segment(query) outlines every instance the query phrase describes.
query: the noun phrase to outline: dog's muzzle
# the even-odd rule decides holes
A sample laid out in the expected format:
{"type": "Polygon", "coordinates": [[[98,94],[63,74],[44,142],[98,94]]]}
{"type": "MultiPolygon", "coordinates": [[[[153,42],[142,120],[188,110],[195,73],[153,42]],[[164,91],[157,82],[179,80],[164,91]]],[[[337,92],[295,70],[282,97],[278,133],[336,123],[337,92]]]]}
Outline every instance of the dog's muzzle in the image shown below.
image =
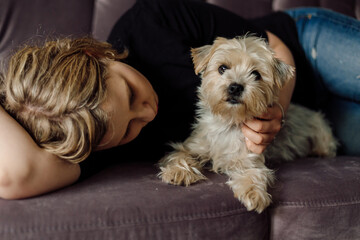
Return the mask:
{"type": "Polygon", "coordinates": [[[228,96],[227,101],[228,102],[232,104],[236,104],[240,103],[240,98],[244,89],[243,85],[236,83],[231,83],[227,89],[228,96]]]}

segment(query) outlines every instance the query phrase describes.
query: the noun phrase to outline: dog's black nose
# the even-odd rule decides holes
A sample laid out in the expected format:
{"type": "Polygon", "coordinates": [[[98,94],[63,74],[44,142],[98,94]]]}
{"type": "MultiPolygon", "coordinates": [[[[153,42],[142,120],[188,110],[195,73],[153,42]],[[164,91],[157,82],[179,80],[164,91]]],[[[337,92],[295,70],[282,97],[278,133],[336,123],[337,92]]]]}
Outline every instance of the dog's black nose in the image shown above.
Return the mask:
{"type": "Polygon", "coordinates": [[[227,90],[228,94],[232,97],[239,97],[243,91],[244,89],[243,85],[236,83],[231,83],[228,88],[227,90]]]}

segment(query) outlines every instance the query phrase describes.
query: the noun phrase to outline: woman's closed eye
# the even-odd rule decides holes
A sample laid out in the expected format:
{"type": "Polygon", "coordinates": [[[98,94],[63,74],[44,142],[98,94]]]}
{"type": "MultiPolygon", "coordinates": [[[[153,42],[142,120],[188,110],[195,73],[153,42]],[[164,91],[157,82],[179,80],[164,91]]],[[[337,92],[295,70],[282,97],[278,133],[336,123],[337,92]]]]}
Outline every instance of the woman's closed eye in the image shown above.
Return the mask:
{"type": "Polygon", "coordinates": [[[129,98],[129,104],[131,105],[133,103],[134,99],[134,94],[132,90],[128,84],[127,85],[128,92],[129,98]]]}
{"type": "Polygon", "coordinates": [[[123,135],[122,139],[126,139],[129,135],[131,127],[131,121],[129,121],[129,122],[126,129],[124,136],[123,135]]]}

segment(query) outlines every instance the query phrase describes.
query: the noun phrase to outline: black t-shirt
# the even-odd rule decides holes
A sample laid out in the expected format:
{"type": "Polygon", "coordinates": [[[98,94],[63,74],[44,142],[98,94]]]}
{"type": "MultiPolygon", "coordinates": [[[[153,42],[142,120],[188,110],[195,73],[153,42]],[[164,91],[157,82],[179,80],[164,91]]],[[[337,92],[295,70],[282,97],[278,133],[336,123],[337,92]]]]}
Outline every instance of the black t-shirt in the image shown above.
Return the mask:
{"type": "Polygon", "coordinates": [[[304,67],[304,57],[297,39],[296,27],[289,15],[279,12],[259,19],[247,20],[237,15],[218,7],[200,1],[182,0],[138,0],[134,6],[118,20],[109,37],[108,42],[120,52],[126,47],[129,51],[129,57],[124,61],[135,68],[147,77],[153,86],[159,97],[159,111],[155,120],[147,125],[136,139],[130,143],[108,151],[94,154],[81,165],[83,174],[87,174],[106,162],[132,160],[147,160],[155,162],[159,160],[169,148],[167,143],[185,140],[190,135],[191,125],[194,121],[195,104],[197,100],[196,91],[201,79],[195,75],[189,49],[212,43],[216,37],[220,36],[230,38],[248,33],[252,33],[260,37],[267,38],[265,30],[269,30],[279,36],[291,50],[294,56],[297,65],[304,67]]]}

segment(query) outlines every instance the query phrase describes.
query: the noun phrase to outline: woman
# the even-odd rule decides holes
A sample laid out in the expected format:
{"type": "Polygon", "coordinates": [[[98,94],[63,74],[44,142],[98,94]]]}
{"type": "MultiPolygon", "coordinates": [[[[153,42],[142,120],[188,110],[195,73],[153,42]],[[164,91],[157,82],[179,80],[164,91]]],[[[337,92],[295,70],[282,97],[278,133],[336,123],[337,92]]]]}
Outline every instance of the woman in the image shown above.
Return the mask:
{"type": "MultiPolygon", "coordinates": [[[[212,42],[216,36],[232,37],[250,32],[260,37],[266,38],[278,58],[289,64],[296,66],[296,87],[294,92],[295,78],[282,89],[280,103],[285,113],[291,99],[312,108],[322,107],[321,101],[317,101],[318,84],[297,37],[297,29],[292,19],[286,13],[278,13],[251,21],[247,21],[222,9],[198,1],[164,0],[153,1],[143,0],[137,2],[134,7],[123,16],[114,27],[109,39],[111,45],[86,38],[73,40],[66,39],[50,42],[41,47],[26,47],[15,54],[10,63],[2,89],[2,104],[7,111],[0,107],[0,197],[12,199],[34,196],[66,186],[104,165],[96,155],[104,154],[103,150],[116,148],[118,161],[125,159],[148,159],[155,162],[167,151],[166,142],[184,140],[189,134],[194,117],[196,90],[200,80],[194,73],[189,51],[191,47],[198,47],[212,42]],[[21,125],[16,122],[7,112],[11,114],[21,125]]],[[[265,114],[245,123],[242,130],[247,138],[247,148],[256,153],[262,153],[281,127],[282,111],[277,104],[265,114]]]]}

